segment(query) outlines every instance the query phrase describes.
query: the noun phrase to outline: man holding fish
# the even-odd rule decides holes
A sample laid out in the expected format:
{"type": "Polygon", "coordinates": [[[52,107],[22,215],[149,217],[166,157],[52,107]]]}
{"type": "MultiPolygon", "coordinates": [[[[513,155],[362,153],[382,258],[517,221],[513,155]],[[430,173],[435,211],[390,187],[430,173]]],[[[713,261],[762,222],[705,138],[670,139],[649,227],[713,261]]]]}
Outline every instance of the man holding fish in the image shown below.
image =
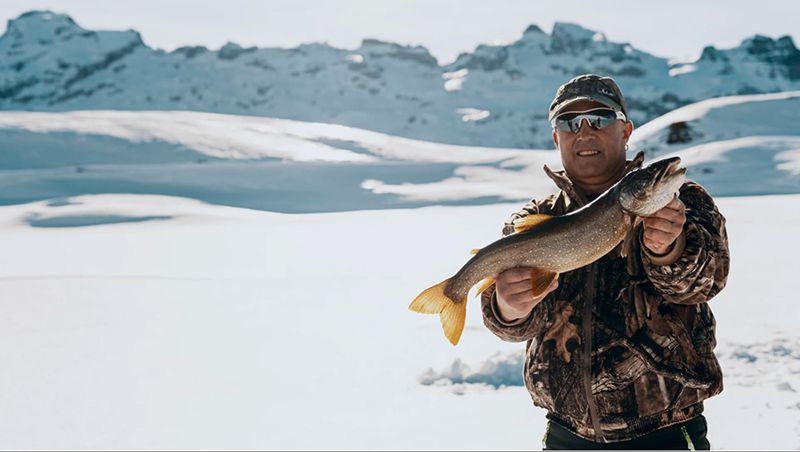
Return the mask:
{"type": "Polygon", "coordinates": [[[686,179],[678,157],[662,160],[642,168],[643,152],[626,161],[627,142],[633,130],[622,94],[613,79],[590,74],[573,78],[559,88],[549,110],[554,142],[561,155],[564,171],[544,170],[561,190],[546,198],[529,202],[506,223],[502,238],[478,251],[454,276],[422,292],[410,305],[413,311],[439,314],[446,335],[455,345],[463,330],[467,292],[479,282],[485,325],[505,341],[527,342],[524,381],[535,405],[547,409],[548,425],[543,444],[546,449],[620,448],[625,449],[709,449],[702,401],[722,391],[722,374],[715,354],[715,322],[708,301],[724,288],[730,266],[725,220],[708,193],[699,185],[686,179]]]}

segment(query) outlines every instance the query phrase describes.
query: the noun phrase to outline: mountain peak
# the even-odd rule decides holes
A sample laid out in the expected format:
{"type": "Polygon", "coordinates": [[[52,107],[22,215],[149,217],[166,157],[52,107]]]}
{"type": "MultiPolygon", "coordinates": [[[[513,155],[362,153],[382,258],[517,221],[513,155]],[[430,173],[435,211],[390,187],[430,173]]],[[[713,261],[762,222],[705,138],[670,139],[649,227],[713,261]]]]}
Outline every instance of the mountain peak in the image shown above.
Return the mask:
{"type": "Polygon", "coordinates": [[[67,15],[55,13],[48,10],[37,10],[24,13],[15,19],[8,20],[6,35],[10,36],[16,39],[31,39],[48,40],[58,37],[66,36],[78,33],[92,33],[77,25],[71,17],[67,15]]]}
{"type": "Polygon", "coordinates": [[[538,26],[534,24],[531,24],[524,30],[523,35],[534,34],[542,34],[544,33],[542,29],[538,26]]]}
{"type": "Polygon", "coordinates": [[[252,52],[258,49],[255,47],[242,48],[239,44],[229,41],[223,46],[219,49],[218,54],[218,58],[224,60],[232,60],[238,57],[243,54],[252,52]]]}
{"type": "Polygon", "coordinates": [[[785,52],[794,53],[798,51],[791,37],[786,35],[778,39],[774,39],[768,36],[757,34],[749,38],[743,40],[740,46],[749,53],[755,55],[760,55],[769,54],[777,52],[785,52]]]}
{"type": "Polygon", "coordinates": [[[552,36],[570,36],[577,39],[592,39],[597,33],[596,31],[588,29],[578,24],[566,22],[555,22],[553,28],[552,36]]]}
{"type": "Polygon", "coordinates": [[[761,61],[771,64],[777,64],[785,67],[788,76],[790,80],[796,80],[800,79],[800,51],[795,46],[790,36],[784,36],[776,40],[767,36],[757,34],[750,38],[744,40],[739,47],[753,57],[761,61]]]}
{"type": "Polygon", "coordinates": [[[797,48],[794,43],[792,38],[788,35],[787,35],[780,37],[777,41],[779,48],[793,50],[797,50],[797,48]]]}
{"type": "Polygon", "coordinates": [[[603,41],[607,41],[604,34],[588,29],[574,23],[556,22],[553,27],[551,38],[551,50],[558,52],[575,52],[583,50],[589,46],[592,42],[603,41]]]}
{"type": "Polygon", "coordinates": [[[414,46],[408,45],[403,45],[371,38],[365,38],[357,52],[365,52],[372,56],[386,56],[398,59],[413,61],[429,67],[437,67],[438,63],[437,59],[431,55],[429,51],[426,47],[419,45],[414,46]]]}

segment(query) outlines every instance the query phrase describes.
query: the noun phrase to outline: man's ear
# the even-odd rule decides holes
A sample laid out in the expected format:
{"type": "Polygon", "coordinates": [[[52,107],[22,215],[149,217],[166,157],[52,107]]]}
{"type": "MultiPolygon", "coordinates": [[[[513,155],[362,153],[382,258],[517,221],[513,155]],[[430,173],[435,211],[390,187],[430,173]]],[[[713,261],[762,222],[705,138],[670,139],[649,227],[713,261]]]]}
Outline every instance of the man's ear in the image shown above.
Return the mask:
{"type": "Polygon", "coordinates": [[[633,121],[629,120],[625,122],[624,137],[626,142],[627,142],[631,135],[634,129],[634,126],[633,121]]]}
{"type": "Polygon", "coordinates": [[[556,149],[560,149],[558,147],[558,138],[555,129],[553,129],[552,136],[554,144],[556,149]]]}

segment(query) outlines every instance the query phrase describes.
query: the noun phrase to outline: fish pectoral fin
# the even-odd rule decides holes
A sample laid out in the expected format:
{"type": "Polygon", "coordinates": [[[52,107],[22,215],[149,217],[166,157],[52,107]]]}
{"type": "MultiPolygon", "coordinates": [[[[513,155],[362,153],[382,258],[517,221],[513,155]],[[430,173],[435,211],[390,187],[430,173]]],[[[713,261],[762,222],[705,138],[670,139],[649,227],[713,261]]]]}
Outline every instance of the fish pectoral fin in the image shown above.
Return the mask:
{"type": "Polygon", "coordinates": [[[459,342],[465,324],[466,312],[466,299],[458,301],[453,300],[447,296],[444,292],[447,286],[449,279],[427,289],[421,293],[414,299],[409,307],[412,311],[429,314],[439,314],[442,327],[445,335],[454,346],[459,342]]]}
{"type": "Polygon", "coordinates": [[[496,282],[496,278],[494,277],[488,277],[481,281],[476,293],[476,297],[479,296],[496,282]]]}
{"type": "Polygon", "coordinates": [[[512,222],[516,233],[523,232],[529,230],[542,223],[552,219],[554,217],[550,215],[540,214],[535,214],[522,217],[517,219],[512,222]]]}
{"type": "Polygon", "coordinates": [[[553,280],[557,279],[559,274],[551,271],[540,269],[534,269],[531,273],[532,284],[532,288],[534,296],[538,297],[547,290],[553,280]]]}

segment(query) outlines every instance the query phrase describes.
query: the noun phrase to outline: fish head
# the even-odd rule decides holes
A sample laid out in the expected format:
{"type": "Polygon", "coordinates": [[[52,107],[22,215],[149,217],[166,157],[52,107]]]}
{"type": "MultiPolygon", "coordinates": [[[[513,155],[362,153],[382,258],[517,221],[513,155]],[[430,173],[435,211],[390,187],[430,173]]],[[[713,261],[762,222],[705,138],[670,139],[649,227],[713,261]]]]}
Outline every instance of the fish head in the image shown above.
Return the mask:
{"type": "Polygon", "coordinates": [[[681,161],[679,157],[672,157],[655,162],[642,169],[627,174],[619,183],[619,200],[622,207],[625,211],[638,216],[650,216],[667,205],[673,198],[685,181],[686,168],[679,167],[681,161]]]}

